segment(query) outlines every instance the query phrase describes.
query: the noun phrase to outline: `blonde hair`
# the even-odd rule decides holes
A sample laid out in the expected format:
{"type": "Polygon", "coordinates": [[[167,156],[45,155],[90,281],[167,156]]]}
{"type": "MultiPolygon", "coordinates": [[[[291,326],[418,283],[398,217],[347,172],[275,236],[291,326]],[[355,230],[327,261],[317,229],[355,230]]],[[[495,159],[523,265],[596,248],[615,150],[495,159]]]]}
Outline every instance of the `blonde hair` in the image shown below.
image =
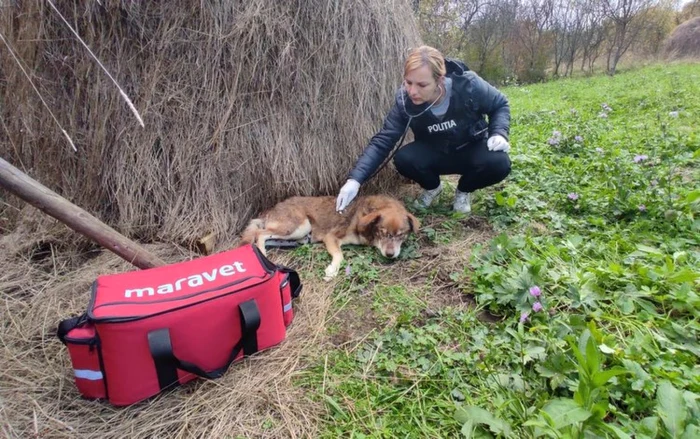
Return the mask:
{"type": "Polygon", "coordinates": [[[433,78],[437,81],[439,77],[446,75],[445,60],[441,52],[434,48],[426,45],[424,45],[419,47],[411,49],[406,60],[404,68],[404,77],[411,71],[426,65],[430,67],[433,78]]]}

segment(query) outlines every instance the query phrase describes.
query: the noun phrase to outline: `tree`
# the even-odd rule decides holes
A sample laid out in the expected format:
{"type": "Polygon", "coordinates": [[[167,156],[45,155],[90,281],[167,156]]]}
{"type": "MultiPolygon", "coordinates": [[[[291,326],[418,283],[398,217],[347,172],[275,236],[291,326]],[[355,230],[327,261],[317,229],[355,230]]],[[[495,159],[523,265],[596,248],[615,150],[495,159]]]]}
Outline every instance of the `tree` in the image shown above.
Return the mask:
{"type": "Polygon", "coordinates": [[[581,58],[581,71],[585,71],[587,65],[589,73],[592,70],[595,62],[602,52],[603,44],[606,38],[607,34],[604,22],[605,14],[601,0],[586,0],[583,5],[583,19],[584,23],[581,42],[582,49],[581,58]]]}
{"type": "Polygon", "coordinates": [[[555,0],[528,0],[522,4],[520,9],[521,15],[517,23],[517,38],[525,51],[526,61],[526,69],[522,76],[529,80],[539,80],[544,79],[544,72],[550,51],[548,45],[547,35],[553,16],[555,0]]]}
{"type": "Polygon", "coordinates": [[[554,76],[559,76],[560,67],[566,62],[566,67],[564,75],[571,74],[574,61],[579,51],[584,36],[586,5],[587,1],[583,0],[558,0],[555,6],[552,22],[553,33],[554,67],[554,76]]]}
{"type": "Polygon", "coordinates": [[[472,19],[472,23],[470,27],[466,29],[468,37],[468,41],[475,54],[476,61],[474,65],[474,70],[480,73],[484,71],[489,60],[497,48],[501,47],[504,41],[510,36],[512,23],[515,22],[517,11],[517,1],[503,1],[490,3],[483,5],[479,14],[472,19]]]}
{"type": "Polygon", "coordinates": [[[674,8],[675,1],[670,0],[661,1],[655,6],[650,7],[647,11],[647,23],[634,43],[633,48],[634,53],[649,56],[653,56],[659,53],[662,47],[663,42],[670,34],[676,23],[677,14],[674,8]]]}
{"type": "Polygon", "coordinates": [[[440,49],[444,54],[452,54],[458,52],[463,43],[464,36],[460,30],[460,18],[459,3],[451,0],[423,0],[419,2],[419,10],[417,16],[419,27],[425,43],[440,49]]]}
{"type": "Polygon", "coordinates": [[[679,24],[695,17],[700,16],[700,0],[693,0],[693,1],[686,3],[683,7],[677,19],[677,24],[679,24]]]}
{"type": "Polygon", "coordinates": [[[607,70],[610,75],[614,75],[616,71],[617,65],[620,60],[637,38],[649,21],[649,8],[657,3],[655,0],[602,0],[606,18],[610,20],[612,28],[608,38],[607,70]]]}

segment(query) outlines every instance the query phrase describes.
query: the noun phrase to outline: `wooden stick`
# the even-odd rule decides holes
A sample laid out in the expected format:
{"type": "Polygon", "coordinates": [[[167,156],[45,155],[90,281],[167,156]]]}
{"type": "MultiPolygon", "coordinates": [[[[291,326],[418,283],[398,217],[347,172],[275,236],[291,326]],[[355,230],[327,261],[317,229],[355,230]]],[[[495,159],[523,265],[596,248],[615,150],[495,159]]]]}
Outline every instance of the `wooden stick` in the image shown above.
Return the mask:
{"type": "Polygon", "coordinates": [[[216,243],[216,236],[214,232],[212,232],[196,241],[196,247],[199,252],[204,255],[208,255],[212,253],[213,250],[216,243]]]}
{"type": "Polygon", "coordinates": [[[113,252],[138,268],[145,269],[166,265],[164,261],[150,253],[138,244],[128,239],[81,208],[75,205],[27,175],[0,157],[0,185],[12,193],[30,204],[62,222],[72,229],[95,241],[108,250],[113,252]]]}

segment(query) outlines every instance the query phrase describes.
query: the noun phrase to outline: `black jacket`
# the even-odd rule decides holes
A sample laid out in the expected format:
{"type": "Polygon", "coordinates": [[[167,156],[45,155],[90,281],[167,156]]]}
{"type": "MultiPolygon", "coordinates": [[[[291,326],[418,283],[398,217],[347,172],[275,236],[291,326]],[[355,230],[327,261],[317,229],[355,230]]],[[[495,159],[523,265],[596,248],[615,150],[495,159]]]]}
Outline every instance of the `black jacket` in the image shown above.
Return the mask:
{"type": "Polygon", "coordinates": [[[447,112],[440,120],[428,109],[429,104],[413,105],[403,87],[397,91],[394,104],[385,119],[381,130],[372,138],[350,173],[349,177],[363,184],[379,167],[389,155],[396,143],[410,125],[416,141],[421,141],[446,151],[454,150],[485,139],[496,134],[508,139],[510,120],[510,109],[506,97],[499,91],[473,72],[468,70],[460,61],[446,59],[446,76],[452,78],[452,93],[447,112]],[[488,115],[488,124],[484,117],[488,115]]]}

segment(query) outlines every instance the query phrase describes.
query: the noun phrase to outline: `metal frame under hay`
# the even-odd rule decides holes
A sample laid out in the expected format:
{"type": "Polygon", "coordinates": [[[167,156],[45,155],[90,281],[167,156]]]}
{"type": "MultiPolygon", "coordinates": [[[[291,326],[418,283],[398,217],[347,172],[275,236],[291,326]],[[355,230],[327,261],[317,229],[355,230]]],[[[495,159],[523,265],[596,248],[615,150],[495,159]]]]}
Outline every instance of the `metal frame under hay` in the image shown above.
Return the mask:
{"type": "Polygon", "coordinates": [[[681,59],[688,58],[697,60],[700,59],[700,17],[696,17],[683,23],[676,28],[664,43],[662,52],[667,59],[681,59]]]}
{"type": "MultiPolygon", "coordinates": [[[[213,1],[138,2],[110,0],[101,2],[55,2],[57,7],[133,100],[146,125],[142,129],[113,84],[57,14],[44,2],[22,2],[0,8],[0,29],[32,77],[41,95],[79,150],[75,153],[7,50],[0,50],[0,108],[3,124],[0,134],[0,153],[7,160],[125,234],[145,241],[158,240],[186,241],[212,231],[224,239],[236,233],[250,216],[287,195],[336,194],[356,157],[381,124],[400,79],[401,65],[406,49],[419,41],[409,6],[403,0],[213,1]]],[[[390,173],[384,172],[378,184],[390,190],[390,173]]]]}
{"type": "MultiPolygon", "coordinates": [[[[70,2],[62,0],[54,3],[132,99],[146,124],[142,129],[111,82],[46,2],[5,2],[0,8],[0,29],[61,125],[54,121],[4,46],[0,46],[0,154],[26,173],[125,234],[143,241],[186,242],[213,230],[221,247],[229,246],[248,217],[284,197],[295,194],[332,194],[338,189],[359,152],[381,124],[399,82],[405,49],[419,42],[408,4],[402,0],[278,1],[274,0],[137,2],[132,1],[70,2]],[[79,151],[73,152],[60,129],[68,132],[79,151]]],[[[330,297],[329,286],[308,281],[287,341],[278,347],[237,365],[220,381],[189,383],[187,387],[129,408],[115,409],[104,403],[83,401],[74,387],[67,353],[54,334],[59,320],[85,310],[90,283],[100,274],[134,269],[117,256],[94,248],[57,222],[1,191],[0,281],[0,437],[314,437],[322,407],[293,382],[322,352],[330,297]]],[[[147,248],[169,263],[195,256],[177,245],[151,244],[147,248]]],[[[394,190],[392,172],[382,172],[371,189],[394,190]]],[[[296,267],[302,272],[314,267],[296,267]]]]}

